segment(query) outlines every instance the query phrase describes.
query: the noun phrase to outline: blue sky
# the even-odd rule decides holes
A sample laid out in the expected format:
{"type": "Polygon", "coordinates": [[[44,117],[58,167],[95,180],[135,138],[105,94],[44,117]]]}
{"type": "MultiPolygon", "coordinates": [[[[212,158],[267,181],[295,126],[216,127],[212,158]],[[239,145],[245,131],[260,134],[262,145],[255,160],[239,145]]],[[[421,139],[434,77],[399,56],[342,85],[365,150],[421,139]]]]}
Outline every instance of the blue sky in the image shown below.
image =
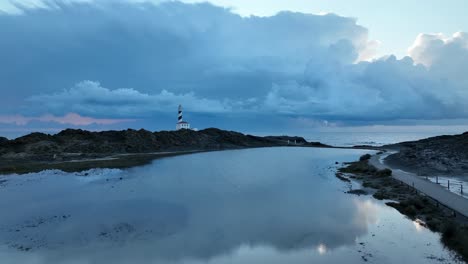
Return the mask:
{"type": "Polygon", "coordinates": [[[468,6],[461,1],[432,1],[430,5],[411,1],[313,1],[231,1],[213,0],[213,4],[158,1],[150,4],[135,0],[56,0],[43,4],[37,1],[19,1],[24,7],[14,10],[3,2],[0,6],[5,12],[0,15],[0,87],[2,91],[0,115],[0,134],[16,135],[35,130],[54,131],[67,127],[98,129],[144,128],[153,130],[173,129],[177,104],[184,104],[186,116],[198,128],[215,126],[231,130],[281,132],[350,128],[401,127],[442,126],[459,128],[468,125],[468,78],[465,71],[468,65],[468,30],[463,12],[468,6]]]}

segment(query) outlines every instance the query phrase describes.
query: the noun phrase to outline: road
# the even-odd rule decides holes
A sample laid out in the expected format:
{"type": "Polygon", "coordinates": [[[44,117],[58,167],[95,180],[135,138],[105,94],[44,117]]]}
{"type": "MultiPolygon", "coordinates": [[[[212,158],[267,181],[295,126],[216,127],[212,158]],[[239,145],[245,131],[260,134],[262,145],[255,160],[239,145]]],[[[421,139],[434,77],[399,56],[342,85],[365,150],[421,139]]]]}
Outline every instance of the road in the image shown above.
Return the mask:
{"type": "Polygon", "coordinates": [[[453,210],[467,217],[468,217],[468,199],[464,198],[461,196],[451,192],[438,184],[432,182],[425,179],[424,177],[415,175],[415,174],[392,168],[384,163],[381,155],[373,155],[370,160],[370,164],[380,169],[388,168],[392,170],[392,176],[397,179],[415,188],[419,191],[436,200],[440,203],[453,210]]]}

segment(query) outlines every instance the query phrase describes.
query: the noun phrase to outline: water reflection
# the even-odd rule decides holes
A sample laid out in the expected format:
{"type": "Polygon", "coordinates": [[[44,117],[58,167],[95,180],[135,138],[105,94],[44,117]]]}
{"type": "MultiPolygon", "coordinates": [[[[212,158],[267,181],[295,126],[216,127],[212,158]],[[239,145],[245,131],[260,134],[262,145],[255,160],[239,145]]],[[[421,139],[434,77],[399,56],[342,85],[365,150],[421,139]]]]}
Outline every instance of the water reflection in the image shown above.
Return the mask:
{"type": "Polygon", "coordinates": [[[220,263],[235,258],[237,263],[246,258],[244,263],[257,263],[255,259],[297,259],[298,263],[307,262],[319,256],[329,256],[328,260],[350,257],[335,253],[356,245],[358,239],[369,235],[369,226],[379,224],[379,206],[370,200],[347,195],[342,192],[343,185],[336,180],[330,167],[337,161],[355,160],[363,151],[354,151],[310,149],[275,148],[207,153],[160,160],[151,165],[124,171],[112,171],[86,178],[74,177],[60,173],[53,175],[32,175],[18,179],[11,179],[5,188],[0,191],[0,209],[11,213],[0,221],[0,240],[5,247],[0,252],[0,257],[27,263],[32,256],[41,263],[105,263],[147,263],[150,259],[160,263],[220,263]],[[28,177],[37,181],[27,182],[28,177]]]}
{"type": "Polygon", "coordinates": [[[317,247],[317,251],[320,255],[324,255],[327,251],[327,249],[326,245],[322,244],[319,244],[317,247]]]}
{"type": "Polygon", "coordinates": [[[420,221],[422,220],[417,219],[413,221],[414,226],[416,230],[416,231],[420,232],[424,231],[424,226],[425,226],[424,222],[420,221]]]}

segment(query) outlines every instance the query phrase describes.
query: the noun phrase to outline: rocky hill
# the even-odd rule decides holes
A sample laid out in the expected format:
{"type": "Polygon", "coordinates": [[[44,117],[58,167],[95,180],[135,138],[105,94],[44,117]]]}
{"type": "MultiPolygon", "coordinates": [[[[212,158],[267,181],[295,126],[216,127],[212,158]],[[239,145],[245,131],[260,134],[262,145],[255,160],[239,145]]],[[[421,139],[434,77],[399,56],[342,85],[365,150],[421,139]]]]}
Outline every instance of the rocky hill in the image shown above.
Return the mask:
{"type": "Polygon", "coordinates": [[[405,142],[393,145],[385,146],[385,148],[398,149],[399,153],[391,155],[385,161],[392,166],[423,175],[437,175],[460,176],[468,176],[468,132],[463,134],[451,136],[442,136],[434,137],[417,141],[405,142]]]}
{"type": "Polygon", "coordinates": [[[123,154],[133,154],[156,153],[184,151],[201,151],[259,147],[283,146],[292,145],[320,147],[328,147],[319,143],[310,143],[300,137],[277,136],[260,137],[212,128],[200,131],[187,130],[152,132],[145,130],[134,130],[93,132],[82,130],[68,129],[54,135],[39,133],[34,133],[12,140],[0,139],[0,168],[7,166],[11,168],[11,164],[21,164],[35,162],[53,162],[76,161],[108,157],[123,154]]]}

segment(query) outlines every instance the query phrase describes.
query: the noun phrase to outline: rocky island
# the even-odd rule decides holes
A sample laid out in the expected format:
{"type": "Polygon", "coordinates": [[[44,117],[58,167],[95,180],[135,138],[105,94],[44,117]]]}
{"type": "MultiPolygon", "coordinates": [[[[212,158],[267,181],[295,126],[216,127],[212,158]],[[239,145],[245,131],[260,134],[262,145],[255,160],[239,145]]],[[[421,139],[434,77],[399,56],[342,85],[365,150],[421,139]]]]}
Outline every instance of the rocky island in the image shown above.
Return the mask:
{"type": "Polygon", "coordinates": [[[59,169],[65,171],[79,171],[94,168],[122,168],[146,164],[156,158],[196,152],[246,148],[285,146],[326,147],[330,146],[315,142],[307,142],[303,137],[277,136],[269,136],[263,137],[248,135],[232,131],[227,131],[214,128],[210,128],[199,131],[187,130],[151,132],[143,129],[135,130],[93,132],[77,129],[68,129],[54,135],[39,133],[34,133],[11,140],[0,138],[0,174],[37,172],[46,169],[59,169]]]}

